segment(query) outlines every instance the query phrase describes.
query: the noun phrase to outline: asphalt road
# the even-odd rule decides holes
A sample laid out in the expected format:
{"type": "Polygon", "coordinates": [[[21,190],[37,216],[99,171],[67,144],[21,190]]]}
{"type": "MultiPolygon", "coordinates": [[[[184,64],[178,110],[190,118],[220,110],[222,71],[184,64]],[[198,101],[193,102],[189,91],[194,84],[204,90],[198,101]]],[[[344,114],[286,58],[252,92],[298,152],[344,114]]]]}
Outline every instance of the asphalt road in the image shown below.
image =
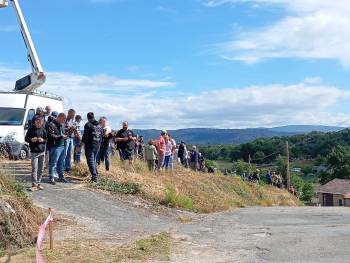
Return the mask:
{"type": "MultiPolygon", "coordinates": [[[[46,190],[30,193],[30,197],[37,205],[45,208],[52,207],[56,212],[71,216],[92,233],[102,239],[112,239],[121,243],[130,242],[144,236],[165,231],[171,232],[174,239],[174,246],[171,257],[171,262],[323,262],[327,263],[350,262],[350,209],[342,207],[335,208],[309,207],[278,207],[262,208],[258,207],[239,209],[234,211],[207,215],[189,214],[194,220],[189,224],[181,224],[176,219],[178,212],[170,213],[155,213],[141,206],[137,205],[137,201],[127,202],[98,192],[94,192],[78,184],[58,184],[54,186],[44,184],[46,190]]],[[[17,162],[8,164],[6,169],[13,172],[20,178],[28,178],[28,168],[26,164],[17,162]]]]}

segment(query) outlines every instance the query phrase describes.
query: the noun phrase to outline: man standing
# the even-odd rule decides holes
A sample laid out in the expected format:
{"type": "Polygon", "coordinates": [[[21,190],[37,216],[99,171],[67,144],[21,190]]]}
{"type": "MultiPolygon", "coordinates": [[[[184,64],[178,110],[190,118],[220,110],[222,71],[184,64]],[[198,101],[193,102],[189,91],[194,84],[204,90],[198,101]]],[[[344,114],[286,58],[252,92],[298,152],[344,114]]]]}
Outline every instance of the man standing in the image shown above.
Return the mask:
{"type": "Polygon", "coordinates": [[[199,157],[199,153],[196,146],[194,144],[192,148],[191,161],[191,169],[195,171],[199,170],[198,169],[199,157]]]}
{"type": "Polygon", "coordinates": [[[51,115],[52,111],[52,110],[51,106],[46,106],[45,108],[44,119],[46,123],[51,115]]]}
{"type": "Polygon", "coordinates": [[[34,125],[36,117],[40,117],[43,118],[44,124],[45,127],[45,122],[44,117],[45,119],[44,112],[44,111],[42,107],[37,107],[36,112],[32,119],[32,125],[34,125]]]}
{"type": "Polygon", "coordinates": [[[51,184],[55,184],[54,176],[54,172],[55,166],[59,177],[59,182],[67,183],[67,181],[64,177],[63,170],[65,155],[65,141],[67,137],[65,134],[64,124],[66,117],[64,113],[60,113],[55,120],[48,124],[48,135],[49,139],[52,143],[50,151],[49,170],[49,176],[51,184]]]}
{"type": "Polygon", "coordinates": [[[70,109],[68,112],[67,118],[65,124],[65,133],[67,134],[67,138],[65,142],[65,156],[66,154],[65,161],[65,170],[66,172],[70,172],[71,168],[71,161],[72,151],[74,148],[74,133],[76,129],[75,122],[75,115],[76,113],[74,109],[70,109]]]}
{"type": "Polygon", "coordinates": [[[104,162],[106,171],[109,171],[110,167],[110,148],[111,140],[113,137],[111,129],[108,125],[108,122],[106,117],[101,117],[99,122],[101,127],[103,131],[103,135],[101,145],[99,152],[97,163],[99,164],[102,162],[104,162]]]}
{"type": "Polygon", "coordinates": [[[85,152],[86,158],[91,175],[92,175],[91,182],[97,182],[98,172],[96,162],[97,154],[98,154],[101,143],[102,137],[102,129],[99,125],[99,123],[95,120],[94,113],[90,111],[87,115],[88,122],[85,124],[84,129],[84,133],[82,139],[81,146],[85,148],[85,152]]]}
{"type": "Polygon", "coordinates": [[[32,178],[32,184],[31,191],[42,190],[41,181],[44,166],[45,156],[45,146],[47,139],[47,134],[43,126],[43,120],[39,115],[35,119],[34,125],[29,128],[25,137],[25,141],[29,143],[31,154],[32,178]]]}
{"type": "Polygon", "coordinates": [[[129,164],[132,165],[133,157],[134,152],[135,148],[136,137],[132,130],[128,130],[128,122],[124,120],[123,124],[122,129],[119,130],[116,136],[118,150],[119,150],[121,160],[129,160],[129,164]]]}

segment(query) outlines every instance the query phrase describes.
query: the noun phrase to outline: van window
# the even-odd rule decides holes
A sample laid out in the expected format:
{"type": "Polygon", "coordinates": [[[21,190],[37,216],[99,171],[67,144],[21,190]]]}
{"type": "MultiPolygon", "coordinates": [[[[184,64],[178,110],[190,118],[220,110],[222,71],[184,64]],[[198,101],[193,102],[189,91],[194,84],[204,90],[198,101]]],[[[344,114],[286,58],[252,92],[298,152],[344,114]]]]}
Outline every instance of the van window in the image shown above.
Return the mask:
{"type": "Polygon", "coordinates": [[[12,108],[0,107],[0,125],[22,125],[25,113],[25,109],[19,108],[12,108]]]}
{"type": "Polygon", "coordinates": [[[28,127],[32,125],[33,124],[32,122],[33,118],[35,115],[35,111],[34,109],[30,109],[28,112],[26,120],[26,126],[28,126],[28,127]]]}

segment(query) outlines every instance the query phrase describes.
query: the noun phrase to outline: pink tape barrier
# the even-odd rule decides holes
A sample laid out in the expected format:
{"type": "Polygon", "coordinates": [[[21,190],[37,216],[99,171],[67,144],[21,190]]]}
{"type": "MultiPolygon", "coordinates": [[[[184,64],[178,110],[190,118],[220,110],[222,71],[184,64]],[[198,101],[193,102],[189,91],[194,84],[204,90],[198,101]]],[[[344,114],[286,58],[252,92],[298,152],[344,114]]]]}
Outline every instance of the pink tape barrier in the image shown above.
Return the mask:
{"type": "Polygon", "coordinates": [[[36,251],[36,262],[39,263],[45,263],[44,259],[41,253],[41,249],[42,243],[45,237],[45,232],[47,227],[49,223],[53,221],[53,218],[52,213],[51,211],[44,223],[40,226],[38,235],[37,239],[35,253],[36,251]]]}

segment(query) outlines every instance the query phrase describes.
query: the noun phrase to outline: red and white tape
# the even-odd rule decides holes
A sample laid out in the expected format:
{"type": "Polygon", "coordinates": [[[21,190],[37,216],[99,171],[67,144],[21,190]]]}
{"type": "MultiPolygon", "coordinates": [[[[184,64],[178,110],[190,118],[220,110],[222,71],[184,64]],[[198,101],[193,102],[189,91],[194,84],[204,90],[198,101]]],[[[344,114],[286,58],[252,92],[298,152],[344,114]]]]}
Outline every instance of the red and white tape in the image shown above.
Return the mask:
{"type": "Polygon", "coordinates": [[[53,218],[52,213],[51,211],[44,223],[40,226],[38,235],[36,245],[36,250],[35,248],[36,254],[36,262],[39,263],[45,263],[44,259],[42,255],[41,250],[42,243],[45,237],[45,235],[46,229],[49,223],[53,221],[53,218]]]}

